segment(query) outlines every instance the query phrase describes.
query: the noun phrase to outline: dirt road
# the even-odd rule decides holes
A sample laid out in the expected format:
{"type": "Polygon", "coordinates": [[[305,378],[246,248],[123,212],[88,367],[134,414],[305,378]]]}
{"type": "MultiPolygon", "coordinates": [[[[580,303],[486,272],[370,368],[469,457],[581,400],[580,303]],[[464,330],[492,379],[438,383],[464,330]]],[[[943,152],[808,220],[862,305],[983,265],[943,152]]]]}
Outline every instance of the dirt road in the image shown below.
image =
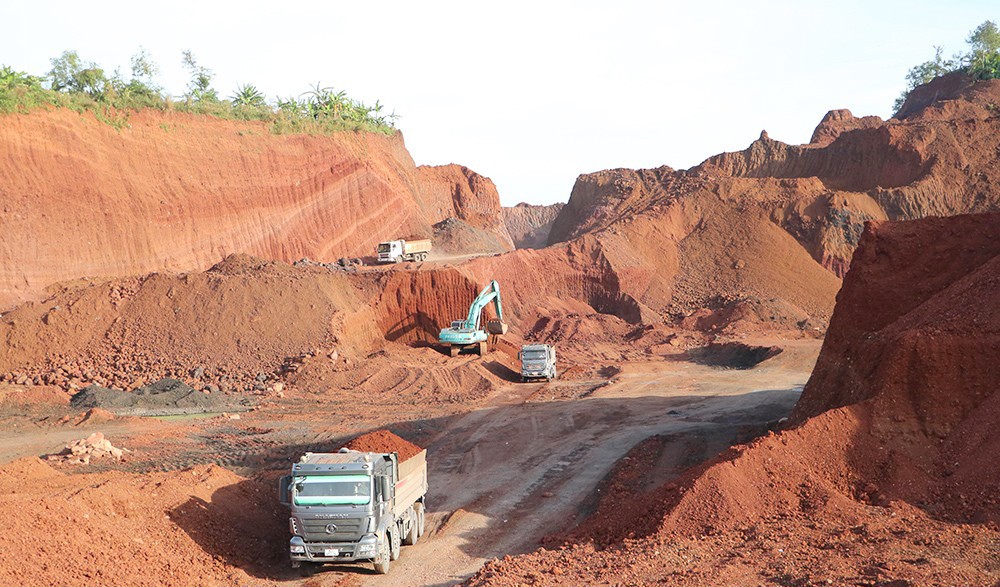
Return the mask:
{"type": "Polygon", "coordinates": [[[569,528],[591,509],[600,482],[627,450],[650,435],[670,435],[674,444],[657,473],[666,478],[721,451],[788,413],[804,385],[818,350],[818,342],[793,343],[783,356],[749,371],[715,369],[688,363],[646,363],[627,366],[614,382],[579,400],[523,402],[523,398],[544,396],[544,386],[578,385],[571,382],[512,386],[496,405],[456,417],[430,445],[429,533],[418,545],[406,547],[387,577],[369,574],[369,565],[327,567],[314,575],[309,585],[334,585],[350,573],[366,585],[420,586],[454,585],[471,574],[489,558],[534,550],[543,536],[569,528]]]}

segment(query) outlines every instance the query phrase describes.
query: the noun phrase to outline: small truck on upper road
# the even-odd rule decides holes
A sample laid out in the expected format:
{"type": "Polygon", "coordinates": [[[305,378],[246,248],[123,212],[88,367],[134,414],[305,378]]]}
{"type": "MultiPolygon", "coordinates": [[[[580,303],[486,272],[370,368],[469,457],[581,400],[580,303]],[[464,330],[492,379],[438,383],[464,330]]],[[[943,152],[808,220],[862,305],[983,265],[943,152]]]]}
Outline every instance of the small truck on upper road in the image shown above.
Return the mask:
{"type": "Polygon", "coordinates": [[[413,545],[424,532],[424,501],[428,486],[426,449],[399,463],[397,453],[356,452],[342,449],[337,453],[306,453],[279,482],[280,502],[290,507],[290,555],[293,567],[333,562],[372,561],[375,571],[381,574],[388,573],[390,563],[399,557],[401,544],[413,545]]]}
{"type": "Polygon", "coordinates": [[[376,248],[378,262],[383,263],[398,263],[404,261],[425,261],[432,247],[432,241],[428,239],[409,241],[400,239],[398,240],[388,241],[379,243],[376,248]]]}

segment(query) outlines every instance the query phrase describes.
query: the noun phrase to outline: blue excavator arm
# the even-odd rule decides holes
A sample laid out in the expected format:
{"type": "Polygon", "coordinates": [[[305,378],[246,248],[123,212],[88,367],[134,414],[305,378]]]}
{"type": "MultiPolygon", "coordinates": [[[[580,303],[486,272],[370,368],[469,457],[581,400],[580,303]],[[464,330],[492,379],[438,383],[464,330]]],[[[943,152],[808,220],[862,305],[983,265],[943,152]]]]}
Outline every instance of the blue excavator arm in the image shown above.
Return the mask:
{"type": "Polygon", "coordinates": [[[498,321],[503,322],[503,316],[499,285],[494,279],[480,293],[470,306],[468,317],[465,323],[465,327],[471,329],[480,329],[480,321],[483,309],[492,301],[494,302],[498,321]]]}

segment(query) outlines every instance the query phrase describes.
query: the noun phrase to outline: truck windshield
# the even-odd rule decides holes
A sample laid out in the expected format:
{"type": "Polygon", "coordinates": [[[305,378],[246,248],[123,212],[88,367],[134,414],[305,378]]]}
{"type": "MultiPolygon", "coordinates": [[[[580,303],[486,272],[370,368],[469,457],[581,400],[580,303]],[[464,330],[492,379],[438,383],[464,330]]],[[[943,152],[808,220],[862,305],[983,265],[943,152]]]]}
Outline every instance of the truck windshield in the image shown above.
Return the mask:
{"type": "Polygon", "coordinates": [[[390,243],[380,243],[377,248],[377,252],[379,253],[383,253],[390,252],[391,248],[391,247],[390,243]]]}
{"type": "Polygon", "coordinates": [[[523,358],[530,361],[537,360],[546,360],[546,352],[543,350],[530,350],[523,352],[523,358]]]}
{"type": "Polygon", "coordinates": [[[294,504],[299,505],[360,505],[369,503],[371,494],[371,477],[364,475],[340,475],[338,476],[312,476],[296,477],[294,485],[294,504]]]}

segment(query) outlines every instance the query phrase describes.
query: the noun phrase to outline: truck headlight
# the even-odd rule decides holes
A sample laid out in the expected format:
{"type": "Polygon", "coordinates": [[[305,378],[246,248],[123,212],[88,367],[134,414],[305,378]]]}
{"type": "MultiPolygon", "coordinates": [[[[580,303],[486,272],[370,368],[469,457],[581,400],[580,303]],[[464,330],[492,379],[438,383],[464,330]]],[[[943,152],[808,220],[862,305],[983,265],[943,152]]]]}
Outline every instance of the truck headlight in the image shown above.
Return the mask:
{"type": "Polygon", "coordinates": [[[304,554],[305,552],[305,546],[303,545],[291,545],[290,548],[290,553],[304,554]]]}
{"type": "Polygon", "coordinates": [[[357,550],[358,555],[374,555],[376,550],[377,544],[360,544],[357,550]]]}

